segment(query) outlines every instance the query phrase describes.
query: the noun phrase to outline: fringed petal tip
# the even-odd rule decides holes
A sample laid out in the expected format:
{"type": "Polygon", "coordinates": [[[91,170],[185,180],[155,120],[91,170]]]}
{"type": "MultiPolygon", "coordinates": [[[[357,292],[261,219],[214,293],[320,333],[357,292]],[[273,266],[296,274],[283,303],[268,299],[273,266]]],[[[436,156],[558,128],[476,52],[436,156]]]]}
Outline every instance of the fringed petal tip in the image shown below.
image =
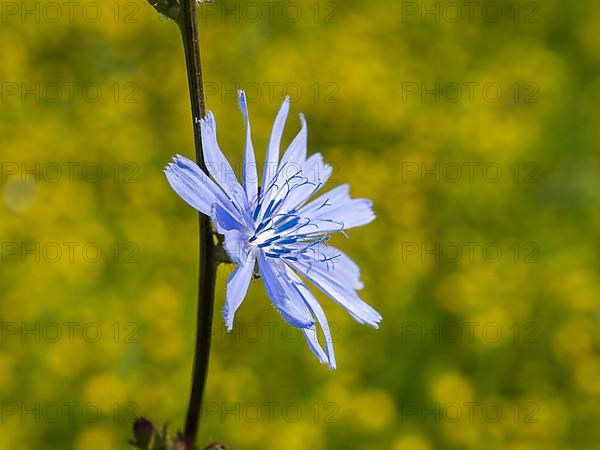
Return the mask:
{"type": "Polygon", "coordinates": [[[328,367],[331,371],[335,371],[337,368],[336,360],[335,359],[334,355],[328,355],[328,358],[324,359],[326,360],[321,360],[321,363],[327,365],[328,367]]]}
{"type": "Polygon", "coordinates": [[[205,116],[197,119],[197,123],[202,127],[207,127],[213,128],[213,127],[215,123],[215,119],[214,115],[212,111],[208,111],[205,116]]]}
{"type": "Polygon", "coordinates": [[[320,364],[326,365],[330,371],[335,371],[337,368],[335,361],[331,362],[327,356],[326,355],[324,356],[320,355],[313,351],[313,353],[317,358],[320,364]]]}
{"type": "Polygon", "coordinates": [[[372,313],[372,317],[365,321],[364,323],[370,326],[375,329],[379,329],[380,323],[381,323],[383,319],[381,315],[375,310],[373,308],[372,313]]]}
{"type": "Polygon", "coordinates": [[[242,90],[238,90],[238,100],[239,106],[244,116],[244,117],[248,117],[247,99],[246,98],[245,92],[242,90]]]}
{"type": "Polygon", "coordinates": [[[362,303],[359,310],[349,311],[356,321],[362,324],[367,325],[375,329],[379,329],[379,326],[383,318],[375,309],[368,304],[361,301],[362,303]]]}
{"type": "Polygon", "coordinates": [[[163,172],[166,175],[172,174],[176,169],[176,167],[177,167],[175,162],[170,162],[163,168],[163,172]]]}
{"type": "Polygon", "coordinates": [[[373,201],[369,199],[365,198],[363,198],[358,200],[362,200],[364,203],[366,208],[369,209],[374,220],[376,217],[376,215],[373,209],[373,201]]]}
{"type": "Polygon", "coordinates": [[[234,322],[233,317],[228,311],[227,308],[223,308],[223,316],[227,332],[230,333],[233,329],[234,322]]]}
{"type": "Polygon", "coordinates": [[[313,354],[318,358],[321,363],[329,365],[329,358],[319,342],[318,337],[316,326],[313,326],[302,330],[308,345],[313,354]]]}
{"type": "Polygon", "coordinates": [[[332,355],[328,355],[324,353],[318,352],[313,350],[313,354],[316,356],[320,363],[327,366],[331,371],[336,371],[337,367],[335,359],[332,355]]]}
{"type": "Polygon", "coordinates": [[[324,356],[316,355],[317,356],[320,363],[326,365],[330,368],[331,368],[331,366],[328,358],[325,354],[324,356]]]}
{"type": "Polygon", "coordinates": [[[199,172],[200,170],[196,162],[186,157],[179,154],[172,157],[170,162],[164,167],[163,171],[167,176],[175,174],[177,172],[190,169],[194,170],[197,168],[199,172]]]}
{"type": "Polygon", "coordinates": [[[331,353],[327,353],[324,358],[319,358],[320,362],[323,364],[327,365],[327,366],[331,371],[335,371],[337,369],[337,365],[335,357],[332,350],[331,353]]]}
{"type": "Polygon", "coordinates": [[[170,167],[174,165],[183,166],[191,164],[197,165],[195,162],[188,158],[180,154],[176,154],[176,155],[171,157],[171,162],[168,163],[166,167],[170,167]]]}
{"type": "Polygon", "coordinates": [[[382,323],[382,317],[378,322],[377,321],[373,327],[375,329],[379,329],[380,325],[381,321],[382,323]]]}

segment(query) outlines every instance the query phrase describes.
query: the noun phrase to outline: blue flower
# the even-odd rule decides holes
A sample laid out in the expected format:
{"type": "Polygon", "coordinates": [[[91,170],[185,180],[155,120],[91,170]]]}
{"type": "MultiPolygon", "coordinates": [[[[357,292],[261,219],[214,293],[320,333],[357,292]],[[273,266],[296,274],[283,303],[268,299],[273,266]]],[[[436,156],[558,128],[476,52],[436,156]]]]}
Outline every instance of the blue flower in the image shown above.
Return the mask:
{"type": "Polygon", "coordinates": [[[228,280],[225,305],[223,311],[226,326],[231,332],[235,314],[245,296],[254,274],[259,274],[274,305],[288,323],[302,330],[311,349],[321,362],[335,369],[336,365],[330,328],[323,309],[302,279],[308,280],[345,309],[357,321],[377,328],[382,318],[379,313],[361,299],[355,291],[363,287],[357,265],[345,254],[326,243],[329,234],[370,223],[375,218],[370,200],[350,198],[348,185],[341,185],[313,199],[314,194],[326,183],[332,172],[332,167],[324,163],[320,153],[307,157],[307,127],[304,116],[300,115],[301,129],[280,160],[280,145],[289,107],[289,99],[285,100],[275,120],[269,143],[260,188],[252,140],[245,93],[240,90],[239,101],[246,124],[245,158],[241,185],[218,145],[215,120],[212,112],[200,121],[204,158],[210,177],[201,170],[196,163],[182,156],[177,155],[165,170],[168,181],[179,196],[195,209],[210,217],[218,233],[224,236],[224,247],[231,259],[237,266],[228,280]],[[325,343],[325,350],[318,339],[317,324],[321,327],[325,343]]]}

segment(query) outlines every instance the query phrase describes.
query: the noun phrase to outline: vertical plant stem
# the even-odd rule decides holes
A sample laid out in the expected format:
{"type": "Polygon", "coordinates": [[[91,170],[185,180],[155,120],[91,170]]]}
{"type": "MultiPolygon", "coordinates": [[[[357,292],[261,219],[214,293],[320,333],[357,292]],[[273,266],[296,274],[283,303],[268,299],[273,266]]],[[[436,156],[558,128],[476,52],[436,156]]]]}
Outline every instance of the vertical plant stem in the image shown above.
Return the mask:
{"type": "MultiPolygon", "coordinates": [[[[214,304],[215,281],[217,264],[210,220],[207,216],[199,214],[199,265],[198,288],[197,323],[195,349],[192,373],[192,384],[184,431],[184,438],[189,449],[195,449],[203,395],[207,377],[211,340],[211,332],[214,304]]],[[[201,169],[206,173],[207,170],[203,155],[199,119],[206,115],[199,45],[199,38],[196,15],[196,0],[180,0],[181,9],[178,23],[181,32],[185,54],[192,114],[195,144],[196,159],[201,169]]]]}

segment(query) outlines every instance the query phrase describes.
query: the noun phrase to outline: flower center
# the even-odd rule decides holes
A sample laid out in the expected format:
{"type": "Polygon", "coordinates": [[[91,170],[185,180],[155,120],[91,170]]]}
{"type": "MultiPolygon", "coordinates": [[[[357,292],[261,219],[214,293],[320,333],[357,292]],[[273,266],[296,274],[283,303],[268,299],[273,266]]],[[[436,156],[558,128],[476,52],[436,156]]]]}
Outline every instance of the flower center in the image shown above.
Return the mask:
{"type": "Polygon", "coordinates": [[[284,214],[278,214],[263,220],[256,228],[255,234],[248,240],[248,244],[263,251],[267,257],[278,258],[294,261],[309,254],[313,257],[322,256],[325,252],[325,248],[330,248],[323,243],[330,238],[326,235],[311,235],[310,231],[312,227],[319,228],[307,218],[303,218],[296,214],[296,210],[292,210],[284,214]]]}

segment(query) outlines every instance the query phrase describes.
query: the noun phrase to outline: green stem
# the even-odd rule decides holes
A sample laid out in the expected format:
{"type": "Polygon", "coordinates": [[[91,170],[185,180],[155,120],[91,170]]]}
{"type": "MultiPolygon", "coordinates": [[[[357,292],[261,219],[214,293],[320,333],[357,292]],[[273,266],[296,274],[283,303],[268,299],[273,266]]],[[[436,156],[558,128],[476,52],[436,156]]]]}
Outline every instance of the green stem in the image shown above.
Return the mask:
{"type": "MultiPolygon", "coordinates": [[[[201,408],[208,370],[211,339],[211,332],[214,304],[214,297],[217,261],[215,257],[215,245],[213,240],[211,224],[209,217],[199,214],[199,266],[198,289],[197,324],[195,349],[192,373],[192,385],[183,436],[189,449],[195,449],[201,408]]],[[[181,0],[180,4],[181,8],[178,23],[181,33],[184,46],[192,113],[195,144],[196,159],[201,169],[206,173],[207,170],[203,155],[199,119],[206,115],[199,46],[199,39],[196,15],[196,0],[181,0]]]]}

